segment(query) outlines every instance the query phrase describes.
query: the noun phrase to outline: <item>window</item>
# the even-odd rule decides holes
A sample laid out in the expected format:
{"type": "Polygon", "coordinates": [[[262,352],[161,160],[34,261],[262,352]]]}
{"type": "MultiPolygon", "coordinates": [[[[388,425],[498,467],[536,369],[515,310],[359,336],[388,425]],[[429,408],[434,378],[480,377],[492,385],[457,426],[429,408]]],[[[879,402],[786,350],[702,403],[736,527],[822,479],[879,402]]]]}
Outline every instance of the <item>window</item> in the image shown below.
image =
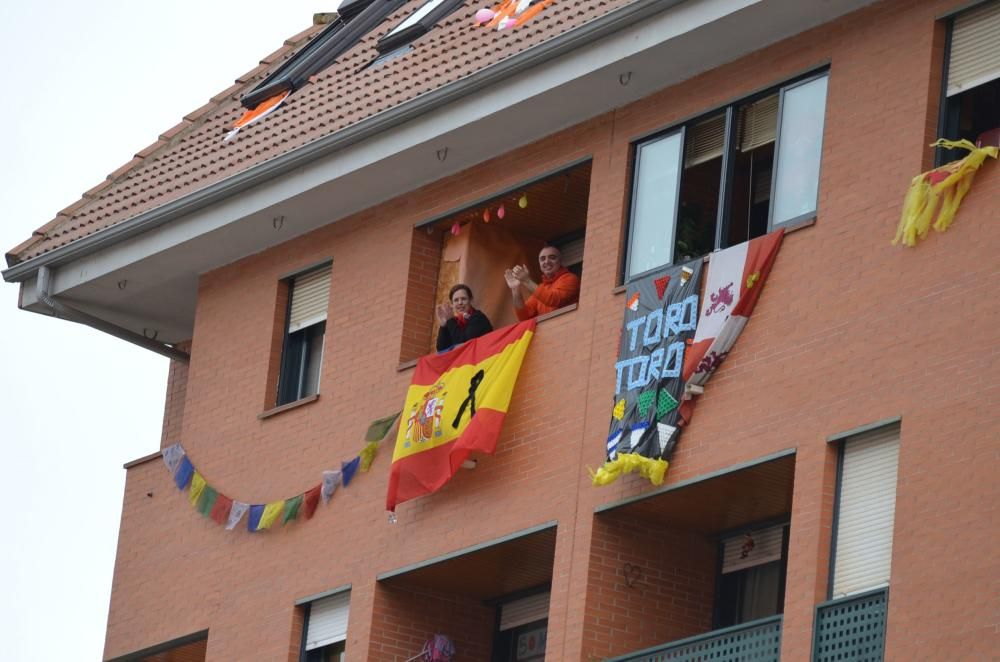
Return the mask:
{"type": "Polygon", "coordinates": [[[827,73],[803,79],[735,104],[636,145],[631,211],[625,271],[626,280],[656,268],[696,257],[761,236],[773,228],[815,216],[826,99],[827,73]]]}
{"type": "Polygon", "coordinates": [[[277,405],[283,405],[318,393],[331,277],[331,266],[327,265],[293,277],[289,284],[289,303],[279,378],[277,405]]]}
{"type": "Polygon", "coordinates": [[[752,530],[724,539],[720,545],[721,567],[717,583],[715,607],[715,628],[719,629],[779,614],[783,612],[788,525],[778,525],[760,529],[752,530]]]}
{"type": "Polygon", "coordinates": [[[435,351],[439,323],[433,314],[437,305],[448,303],[449,288],[458,283],[468,284],[474,295],[473,305],[487,316],[494,330],[517,322],[511,292],[503,276],[505,270],[519,264],[526,264],[536,284],[543,282],[537,257],[546,244],[559,248],[563,266],[580,278],[584,269],[584,246],[589,200],[591,164],[588,160],[526,182],[417,226],[413,231],[404,315],[400,361],[407,362],[435,351]]]}
{"type": "Polygon", "coordinates": [[[545,656],[547,636],[547,619],[550,597],[548,590],[525,597],[500,604],[499,624],[495,636],[493,662],[541,662],[545,656]]]}
{"type": "Polygon", "coordinates": [[[302,662],[342,662],[346,659],[345,646],[349,616],[350,590],[345,590],[307,603],[304,631],[304,641],[302,662]]]}
{"type": "Polygon", "coordinates": [[[458,0],[428,0],[377,42],[376,47],[380,54],[387,54],[397,50],[427,33],[436,23],[456,9],[462,3],[458,0]]]}
{"type": "MultiPolygon", "coordinates": [[[[940,136],[952,140],[967,139],[974,143],[982,137],[988,144],[996,144],[998,136],[982,136],[1000,128],[1000,47],[1000,2],[994,0],[954,16],[949,26],[948,46],[945,65],[944,101],[939,130],[940,136]]],[[[938,157],[940,164],[964,156],[965,152],[957,149],[955,155],[941,149],[938,157]]]]}
{"type": "Polygon", "coordinates": [[[839,597],[864,591],[888,584],[890,575],[899,445],[899,425],[892,425],[847,438],[840,449],[831,580],[831,597],[839,597]]]}

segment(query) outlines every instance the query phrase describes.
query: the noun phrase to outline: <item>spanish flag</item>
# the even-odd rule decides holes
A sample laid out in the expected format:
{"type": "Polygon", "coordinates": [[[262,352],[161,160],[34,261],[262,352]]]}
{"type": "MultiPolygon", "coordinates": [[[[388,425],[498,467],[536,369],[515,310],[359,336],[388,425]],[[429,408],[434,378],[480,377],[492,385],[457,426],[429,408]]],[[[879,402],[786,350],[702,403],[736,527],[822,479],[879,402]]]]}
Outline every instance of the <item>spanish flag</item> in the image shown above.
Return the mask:
{"type": "Polygon", "coordinates": [[[536,323],[533,319],[494,331],[447,352],[423,357],[418,362],[412,382],[408,389],[393,456],[386,503],[387,510],[394,511],[397,504],[439,490],[451,477],[473,450],[493,454],[524,356],[534,334],[536,323]]]}

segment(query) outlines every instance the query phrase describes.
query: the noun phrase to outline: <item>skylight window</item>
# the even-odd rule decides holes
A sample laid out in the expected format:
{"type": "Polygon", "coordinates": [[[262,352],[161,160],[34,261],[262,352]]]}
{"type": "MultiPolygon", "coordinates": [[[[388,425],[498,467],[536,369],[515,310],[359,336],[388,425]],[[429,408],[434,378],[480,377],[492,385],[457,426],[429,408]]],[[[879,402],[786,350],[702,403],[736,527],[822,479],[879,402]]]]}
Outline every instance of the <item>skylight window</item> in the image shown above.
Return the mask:
{"type": "Polygon", "coordinates": [[[394,51],[424,35],[432,29],[436,23],[452,12],[461,5],[462,0],[429,0],[379,40],[376,46],[379,53],[385,54],[394,51]]]}

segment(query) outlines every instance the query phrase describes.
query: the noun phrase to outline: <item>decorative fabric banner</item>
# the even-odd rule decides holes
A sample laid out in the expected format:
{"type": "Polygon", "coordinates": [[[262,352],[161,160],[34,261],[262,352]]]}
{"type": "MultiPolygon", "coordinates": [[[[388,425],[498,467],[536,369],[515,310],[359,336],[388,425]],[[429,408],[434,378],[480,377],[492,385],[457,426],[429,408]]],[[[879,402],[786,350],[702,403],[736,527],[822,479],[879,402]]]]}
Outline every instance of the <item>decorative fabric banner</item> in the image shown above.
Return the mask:
{"type": "Polygon", "coordinates": [[[407,423],[401,424],[397,436],[387,493],[386,508],[393,513],[397,504],[436,491],[448,481],[473,450],[493,454],[524,356],[534,334],[536,321],[532,319],[494,331],[444,353],[421,357],[406,396],[404,411],[407,423]]]}
{"type": "Polygon", "coordinates": [[[943,233],[952,223],[962,201],[972,185],[975,174],[987,157],[997,159],[1000,151],[997,146],[978,147],[968,140],[952,141],[941,139],[930,145],[937,148],[969,150],[969,154],[960,160],[949,163],[919,175],[912,180],[904,202],[901,217],[893,243],[895,245],[901,241],[906,245],[912,247],[925,238],[931,227],[943,233]]]}
{"type": "Polygon", "coordinates": [[[275,111],[291,93],[291,90],[281,92],[259,103],[255,108],[246,110],[240,118],[234,123],[233,128],[223,139],[224,142],[228,142],[234,138],[242,128],[265,117],[275,111]]]}
{"type": "Polygon", "coordinates": [[[269,529],[277,520],[281,514],[285,504],[285,500],[280,500],[267,503],[260,517],[257,530],[262,530],[269,529]]]}
{"type": "Polygon", "coordinates": [[[185,453],[180,443],[176,443],[163,449],[162,454],[163,459],[171,475],[175,475],[185,453]]]}
{"type": "Polygon", "coordinates": [[[233,501],[232,506],[227,518],[226,525],[226,530],[232,530],[236,528],[243,516],[249,509],[249,504],[237,501],[233,501]]]}
{"type": "Polygon", "coordinates": [[[194,472],[189,492],[189,500],[191,504],[197,508],[197,504],[206,485],[206,482],[199,472],[195,471],[194,472]]]}
{"type": "Polygon", "coordinates": [[[261,519],[265,509],[265,505],[254,504],[249,506],[247,525],[247,530],[250,532],[255,532],[258,530],[261,519]]]}
{"type": "Polygon", "coordinates": [[[206,485],[198,501],[196,508],[201,515],[207,517],[211,514],[218,497],[218,493],[214,488],[209,485],[206,485]]]}
{"type": "Polygon", "coordinates": [[[321,489],[321,484],[304,493],[303,506],[303,511],[304,517],[308,520],[312,518],[317,508],[320,499],[321,489]]]}
{"type": "Polygon", "coordinates": [[[372,422],[366,432],[365,439],[366,442],[381,442],[387,435],[400,416],[402,412],[397,413],[377,420],[372,422]]]}
{"type": "Polygon", "coordinates": [[[234,503],[232,499],[220,493],[216,499],[215,504],[210,512],[209,517],[219,525],[223,525],[227,524],[227,520],[232,511],[234,503]]]}
{"type": "Polygon", "coordinates": [[[729,248],[712,255],[706,279],[705,294],[693,343],[685,358],[683,378],[689,383],[703,386],[726,357],[744,328],[755,306],[775,260],[785,231],[781,229],[769,234],[729,248]]]}
{"type": "Polygon", "coordinates": [[[682,373],[687,345],[696,328],[702,260],[698,259],[686,264],[675,266],[633,282],[628,287],[617,361],[615,394],[609,433],[606,444],[607,462],[591,476],[595,485],[607,485],[623,474],[637,471],[656,485],[662,484],[678,434],[678,405],[685,391],[682,373]]]}
{"type": "Polygon", "coordinates": [[[342,463],[341,474],[341,481],[344,486],[347,487],[360,467],[361,460],[360,456],[346,463],[342,463]]]}
{"type": "Polygon", "coordinates": [[[185,455],[181,460],[176,472],[174,475],[175,483],[180,490],[185,489],[192,478],[194,472],[194,468],[189,458],[185,455]]]}
{"type": "Polygon", "coordinates": [[[238,525],[245,513],[249,512],[247,527],[250,532],[269,529],[280,519],[282,524],[298,519],[300,512],[308,519],[312,519],[321,498],[327,504],[339,484],[343,484],[346,488],[358,471],[368,471],[377,455],[379,445],[398,420],[400,412],[373,422],[366,432],[366,444],[360,454],[348,462],[342,463],[341,470],[323,471],[323,482],[308,491],[294,497],[271,502],[267,504],[249,504],[231,499],[207,483],[202,474],[198,472],[179,443],[164,448],[161,453],[165,463],[179,489],[183,490],[190,484],[189,501],[200,514],[231,530],[238,525]]]}
{"type": "Polygon", "coordinates": [[[340,484],[341,482],[341,471],[337,470],[333,471],[323,471],[322,493],[322,497],[324,504],[327,504],[340,484]]]}

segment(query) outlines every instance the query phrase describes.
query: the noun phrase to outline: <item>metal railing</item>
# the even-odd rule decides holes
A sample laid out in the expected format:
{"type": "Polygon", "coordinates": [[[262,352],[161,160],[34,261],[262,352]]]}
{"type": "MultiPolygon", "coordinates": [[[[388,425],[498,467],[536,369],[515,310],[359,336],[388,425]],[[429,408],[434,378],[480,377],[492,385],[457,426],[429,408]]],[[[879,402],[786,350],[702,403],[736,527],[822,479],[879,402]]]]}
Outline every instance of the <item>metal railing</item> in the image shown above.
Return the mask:
{"type": "Polygon", "coordinates": [[[606,662],[777,662],[780,657],[782,618],[781,614],[714,631],[639,651],[611,659],[606,662]]]}
{"type": "Polygon", "coordinates": [[[884,650],[887,618],[888,586],[879,589],[826,602],[817,606],[813,643],[812,662],[882,662],[884,650]]]}

